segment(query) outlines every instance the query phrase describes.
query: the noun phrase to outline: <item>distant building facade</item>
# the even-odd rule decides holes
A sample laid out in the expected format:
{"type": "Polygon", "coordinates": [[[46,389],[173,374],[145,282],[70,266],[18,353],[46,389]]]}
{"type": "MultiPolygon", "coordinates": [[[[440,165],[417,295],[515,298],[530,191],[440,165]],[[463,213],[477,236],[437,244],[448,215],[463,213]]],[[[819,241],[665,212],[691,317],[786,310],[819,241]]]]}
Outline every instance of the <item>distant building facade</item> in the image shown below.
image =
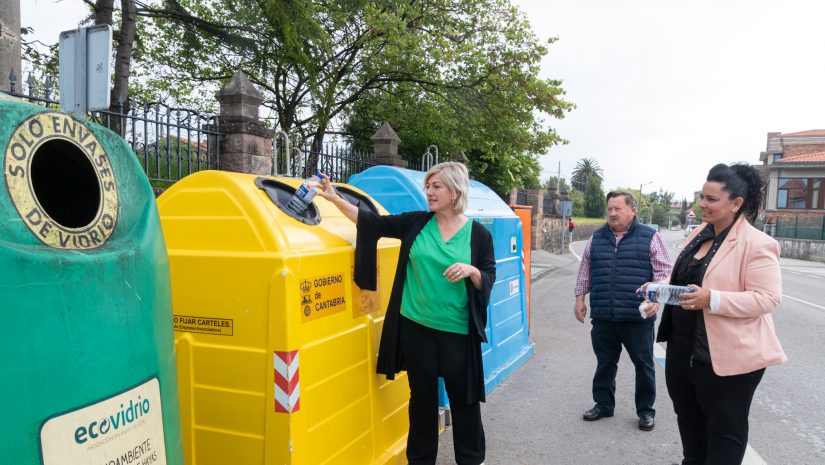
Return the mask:
{"type": "Polygon", "coordinates": [[[768,186],[764,209],[765,222],[774,222],[778,219],[796,217],[825,217],[825,129],[788,133],[768,132],[766,150],[760,153],[761,170],[768,180],[768,186]]]}

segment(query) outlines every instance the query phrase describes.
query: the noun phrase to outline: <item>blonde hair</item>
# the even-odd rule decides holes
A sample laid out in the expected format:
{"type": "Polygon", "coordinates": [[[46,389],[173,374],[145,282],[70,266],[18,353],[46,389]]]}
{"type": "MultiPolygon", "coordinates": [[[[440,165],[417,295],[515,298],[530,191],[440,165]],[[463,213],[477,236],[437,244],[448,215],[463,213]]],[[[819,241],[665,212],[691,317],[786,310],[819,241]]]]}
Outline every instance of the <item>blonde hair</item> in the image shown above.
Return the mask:
{"type": "Polygon", "coordinates": [[[447,188],[457,195],[453,205],[453,210],[457,213],[463,213],[466,209],[468,204],[469,182],[469,174],[465,165],[457,162],[442,162],[431,167],[427,172],[424,179],[424,189],[432,176],[440,173],[441,179],[447,188]]]}

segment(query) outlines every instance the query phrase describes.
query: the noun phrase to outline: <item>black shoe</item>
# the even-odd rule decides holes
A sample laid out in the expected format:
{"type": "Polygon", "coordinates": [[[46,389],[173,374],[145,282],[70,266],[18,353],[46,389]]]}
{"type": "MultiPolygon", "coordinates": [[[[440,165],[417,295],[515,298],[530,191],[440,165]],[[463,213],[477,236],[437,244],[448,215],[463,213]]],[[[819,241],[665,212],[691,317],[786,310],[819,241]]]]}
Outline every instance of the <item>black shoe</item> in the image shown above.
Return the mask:
{"type": "Polygon", "coordinates": [[[645,431],[649,431],[653,430],[655,426],[654,417],[647,415],[643,415],[639,417],[639,429],[645,431]]]}
{"type": "Polygon", "coordinates": [[[604,417],[613,417],[613,412],[608,412],[602,409],[597,405],[583,413],[583,420],[588,421],[595,421],[600,419],[604,417]]]}

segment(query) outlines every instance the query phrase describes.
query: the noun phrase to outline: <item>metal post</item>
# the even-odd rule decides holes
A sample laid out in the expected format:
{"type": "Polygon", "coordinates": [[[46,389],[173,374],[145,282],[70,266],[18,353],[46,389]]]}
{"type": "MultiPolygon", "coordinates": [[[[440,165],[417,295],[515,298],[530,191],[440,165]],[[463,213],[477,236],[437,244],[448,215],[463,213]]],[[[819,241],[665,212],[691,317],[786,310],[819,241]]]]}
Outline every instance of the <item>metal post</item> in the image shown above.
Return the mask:
{"type": "Polygon", "coordinates": [[[821,235],[820,240],[825,240],[825,217],[820,217],[821,225],[821,235]]]}
{"type": "Polygon", "coordinates": [[[795,217],[794,232],[793,238],[798,239],[798,230],[799,216],[798,213],[795,217]]]}
{"type": "Polygon", "coordinates": [[[17,76],[14,69],[12,69],[10,74],[9,76],[10,88],[10,92],[11,94],[15,94],[16,90],[15,88],[17,79],[17,76]]]}
{"type": "Polygon", "coordinates": [[[279,176],[278,175],[290,172],[289,161],[290,151],[288,134],[284,131],[276,128],[275,132],[275,136],[273,140],[273,175],[279,176]],[[284,168],[284,173],[278,173],[278,161],[277,142],[279,136],[283,137],[285,143],[284,168]]]}
{"type": "Polygon", "coordinates": [[[433,163],[433,154],[430,149],[434,149],[435,155],[435,164],[438,164],[438,147],[435,145],[431,145],[427,147],[425,152],[422,156],[421,167],[421,171],[428,171],[432,167],[433,163]]]}
{"type": "MultiPolygon", "coordinates": [[[[565,229],[565,218],[566,218],[564,214],[562,214],[561,234],[561,238],[560,245],[561,243],[560,254],[563,255],[564,253],[564,245],[566,232],[565,229]]],[[[560,160],[558,164],[557,179],[557,194],[559,202],[559,209],[561,209],[561,199],[560,182],[561,164],[560,160]]]]}
{"type": "Polygon", "coordinates": [[[87,78],[86,74],[87,66],[87,43],[86,28],[78,28],[76,34],[77,44],[74,50],[75,70],[74,90],[75,94],[75,103],[74,108],[70,109],[80,118],[85,117],[87,110],[87,78]]]}

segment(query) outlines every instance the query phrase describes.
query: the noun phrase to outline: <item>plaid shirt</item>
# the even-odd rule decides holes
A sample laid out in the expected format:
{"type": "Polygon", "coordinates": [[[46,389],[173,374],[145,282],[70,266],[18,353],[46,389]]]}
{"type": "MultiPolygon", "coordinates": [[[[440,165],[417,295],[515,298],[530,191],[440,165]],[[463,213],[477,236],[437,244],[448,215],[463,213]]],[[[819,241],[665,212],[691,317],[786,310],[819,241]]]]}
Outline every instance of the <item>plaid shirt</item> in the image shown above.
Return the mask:
{"type": "MultiPolygon", "coordinates": [[[[650,259],[653,272],[653,282],[660,282],[669,280],[671,272],[671,264],[668,250],[660,234],[657,231],[653,236],[650,243],[650,259]]],[[[592,236],[588,241],[582,256],[581,262],[577,278],[577,283],[574,289],[574,295],[576,296],[588,294],[591,289],[591,265],[590,254],[592,242],[592,236]]],[[[617,245],[624,236],[625,232],[618,233],[614,232],[617,245]]]]}

